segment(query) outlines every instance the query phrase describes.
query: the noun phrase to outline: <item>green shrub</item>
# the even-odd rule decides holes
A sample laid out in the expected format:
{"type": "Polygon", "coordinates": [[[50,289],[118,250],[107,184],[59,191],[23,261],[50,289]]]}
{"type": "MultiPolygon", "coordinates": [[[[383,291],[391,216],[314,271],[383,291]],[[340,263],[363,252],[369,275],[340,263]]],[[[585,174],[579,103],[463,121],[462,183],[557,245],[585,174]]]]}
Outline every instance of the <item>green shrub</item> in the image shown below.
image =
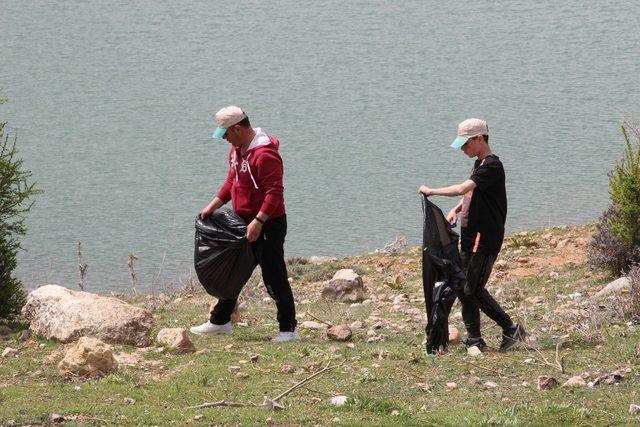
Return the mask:
{"type": "Polygon", "coordinates": [[[609,174],[609,188],[611,204],[599,220],[596,233],[589,247],[589,260],[592,265],[609,269],[613,274],[619,274],[625,271],[634,263],[640,261],[640,130],[628,122],[621,126],[626,145],[622,159],[609,174]],[[632,144],[630,133],[636,138],[632,144]]]}
{"type": "Polygon", "coordinates": [[[24,216],[30,209],[32,204],[27,201],[33,195],[39,192],[36,188],[34,183],[30,183],[31,173],[23,170],[23,161],[16,157],[16,148],[17,136],[6,133],[6,123],[0,122],[0,319],[7,318],[17,315],[25,302],[26,294],[21,282],[12,275],[17,263],[16,258],[17,252],[20,248],[18,237],[25,234],[24,216]]]}

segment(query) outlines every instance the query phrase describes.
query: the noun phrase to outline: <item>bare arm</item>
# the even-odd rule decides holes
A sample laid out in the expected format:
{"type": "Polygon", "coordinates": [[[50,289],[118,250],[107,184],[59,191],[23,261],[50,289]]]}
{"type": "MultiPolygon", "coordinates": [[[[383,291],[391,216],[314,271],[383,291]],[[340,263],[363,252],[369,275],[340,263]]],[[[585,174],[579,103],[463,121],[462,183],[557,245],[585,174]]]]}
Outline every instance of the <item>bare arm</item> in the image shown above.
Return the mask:
{"type": "Polygon", "coordinates": [[[216,210],[225,204],[225,202],[216,196],[200,213],[200,218],[203,219],[207,216],[211,214],[216,210]]]}
{"type": "MultiPolygon", "coordinates": [[[[454,197],[463,195],[476,188],[476,183],[469,179],[462,183],[440,188],[430,188],[424,185],[420,187],[420,192],[428,196],[435,195],[454,197]]],[[[462,207],[462,201],[458,204],[462,207]]]]}

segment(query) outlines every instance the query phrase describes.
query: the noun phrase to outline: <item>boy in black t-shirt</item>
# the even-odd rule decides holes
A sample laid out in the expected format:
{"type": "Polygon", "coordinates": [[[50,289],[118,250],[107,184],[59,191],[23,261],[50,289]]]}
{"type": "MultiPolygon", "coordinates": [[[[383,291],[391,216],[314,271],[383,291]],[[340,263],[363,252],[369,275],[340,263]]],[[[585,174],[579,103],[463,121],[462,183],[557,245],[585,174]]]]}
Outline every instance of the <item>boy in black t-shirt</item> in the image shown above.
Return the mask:
{"type": "Polygon", "coordinates": [[[466,274],[466,281],[463,289],[459,290],[458,295],[462,304],[462,314],[468,336],[465,342],[467,347],[476,346],[482,350],[487,346],[480,332],[480,309],[503,329],[500,351],[506,351],[525,338],[524,328],[515,323],[511,319],[485,288],[494,263],[501,248],[504,236],[504,227],[507,211],[507,204],[504,169],[499,157],[493,154],[488,144],[488,127],[485,121],[477,119],[469,119],[459,124],[457,137],[450,147],[459,148],[468,156],[476,159],[470,178],[462,183],[442,188],[430,188],[423,185],[419,190],[426,195],[463,196],[461,200],[447,215],[447,219],[451,224],[455,224],[459,213],[461,222],[461,261],[466,274]]]}

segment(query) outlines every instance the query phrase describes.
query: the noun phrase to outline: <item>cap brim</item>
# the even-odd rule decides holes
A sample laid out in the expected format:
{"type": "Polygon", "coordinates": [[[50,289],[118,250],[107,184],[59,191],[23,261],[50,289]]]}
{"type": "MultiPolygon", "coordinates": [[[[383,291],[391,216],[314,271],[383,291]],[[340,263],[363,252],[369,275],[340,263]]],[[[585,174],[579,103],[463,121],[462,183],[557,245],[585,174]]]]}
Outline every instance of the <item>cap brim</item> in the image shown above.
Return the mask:
{"type": "Polygon", "coordinates": [[[215,131],[212,136],[215,139],[222,139],[227,130],[226,128],[222,128],[218,127],[215,131]]]}
{"type": "Polygon", "coordinates": [[[468,141],[469,137],[465,136],[458,136],[453,142],[451,145],[452,149],[453,148],[459,149],[460,148],[468,141]]]}

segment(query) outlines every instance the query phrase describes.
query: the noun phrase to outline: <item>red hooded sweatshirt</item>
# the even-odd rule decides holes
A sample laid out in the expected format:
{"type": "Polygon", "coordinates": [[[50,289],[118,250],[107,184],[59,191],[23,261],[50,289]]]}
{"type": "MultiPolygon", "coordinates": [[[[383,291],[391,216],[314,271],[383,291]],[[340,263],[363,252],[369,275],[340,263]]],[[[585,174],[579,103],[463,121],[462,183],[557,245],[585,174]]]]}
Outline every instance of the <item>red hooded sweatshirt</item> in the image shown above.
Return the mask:
{"type": "Polygon", "coordinates": [[[231,147],[229,158],[230,169],[226,180],[219,191],[217,197],[226,203],[231,199],[233,209],[248,223],[254,219],[260,210],[265,213],[271,218],[276,218],[285,214],[283,175],[283,163],[278,151],[280,141],[276,138],[268,135],[259,128],[255,128],[256,135],[243,155],[240,148],[231,147]]]}

